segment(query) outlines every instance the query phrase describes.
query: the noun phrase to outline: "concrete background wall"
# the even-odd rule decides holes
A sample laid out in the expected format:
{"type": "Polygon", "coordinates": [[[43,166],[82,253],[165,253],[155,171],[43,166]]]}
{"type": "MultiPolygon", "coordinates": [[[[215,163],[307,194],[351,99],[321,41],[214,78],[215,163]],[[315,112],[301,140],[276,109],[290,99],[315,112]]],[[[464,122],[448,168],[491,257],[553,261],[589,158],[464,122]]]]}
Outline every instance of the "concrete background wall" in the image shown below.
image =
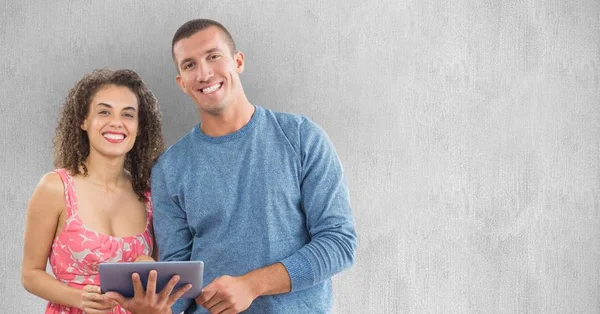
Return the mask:
{"type": "Polygon", "coordinates": [[[2,313],[41,313],[46,302],[26,292],[19,283],[26,203],[41,176],[52,168],[52,139],[60,106],[70,88],[85,73],[99,67],[128,67],[140,73],[160,101],[166,139],[170,145],[197,122],[196,106],[176,87],[169,43],[177,27],[191,18],[208,17],[227,25],[246,57],[246,71],[241,78],[251,102],[275,110],[305,114],[324,127],[335,144],[347,174],[360,241],[356,266],[335,277],[335,313],[600,313],[600,3],[596,1],[517,0],[511,1],[442,0],[438,1],[385,0],[368,2],[351,0],[313,1],[36,1],[4,0],[0,5],[0,203],[3,218],[0,222],[0,308],[2,313]]]}

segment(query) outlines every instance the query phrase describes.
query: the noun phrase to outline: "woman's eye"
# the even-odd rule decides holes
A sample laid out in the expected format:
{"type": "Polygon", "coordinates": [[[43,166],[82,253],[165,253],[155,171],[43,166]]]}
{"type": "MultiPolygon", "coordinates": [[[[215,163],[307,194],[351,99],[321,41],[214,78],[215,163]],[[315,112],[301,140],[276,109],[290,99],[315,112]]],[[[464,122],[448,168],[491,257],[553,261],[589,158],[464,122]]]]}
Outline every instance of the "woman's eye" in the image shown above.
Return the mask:
{"type": "Polygon", "coordinates": [[[134,115],[129,113],[125,113],[124,116],[128,118],[134,118],[134,115]]]}
{"type": "Polygon", "coordinates": [[[100,110],[98,114],[100,115],[104,115],[102,116],[107,115],[109,114],[109,111],[103,110],[101,112],[100,110]]]}

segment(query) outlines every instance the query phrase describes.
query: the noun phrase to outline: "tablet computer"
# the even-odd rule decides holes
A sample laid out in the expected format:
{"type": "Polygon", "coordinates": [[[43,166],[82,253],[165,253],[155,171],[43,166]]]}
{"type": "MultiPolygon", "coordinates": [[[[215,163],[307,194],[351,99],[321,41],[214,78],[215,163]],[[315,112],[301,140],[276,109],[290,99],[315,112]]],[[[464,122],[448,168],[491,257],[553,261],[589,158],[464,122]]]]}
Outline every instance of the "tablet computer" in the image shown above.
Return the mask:
{"type": "Polygon", "coordinates": [[[202,292],[203,272],[204,265],[202,261],[172,261],[168,262],[135,262],[101,263],[99,266],[99,270],[102,294],[111,291],[117,292],[129,298],[134,296],[133,283],[131,277],[133,273],[138,273],[140,277],[144,289],[146,289],[149,273],[152,269],[157,271],[157,283],[156,290],[158,294],[167,284],[173,275],[179,275],[180,279],[173,290],[174,293],[181,287],[188,283],[192,284],[192,288],[185,293],[181,298],[195,298],[202,292]]]}

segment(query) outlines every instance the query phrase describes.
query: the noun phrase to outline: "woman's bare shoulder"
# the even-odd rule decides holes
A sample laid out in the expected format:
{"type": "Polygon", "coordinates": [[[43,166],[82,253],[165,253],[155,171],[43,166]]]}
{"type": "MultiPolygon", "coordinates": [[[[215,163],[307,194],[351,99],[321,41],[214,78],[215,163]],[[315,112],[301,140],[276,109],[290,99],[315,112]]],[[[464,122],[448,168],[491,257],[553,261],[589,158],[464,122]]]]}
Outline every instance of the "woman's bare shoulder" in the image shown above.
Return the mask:
{"type": "Polygon", "coordinates": [[[59,174],[55,172],[49,172],[44,174],[38,183],[32,196],[32,201],[38,200],[46,203],[49,205],[56,205],[61,208],[64,203],[64,185],[61,179],[59,174]]]}

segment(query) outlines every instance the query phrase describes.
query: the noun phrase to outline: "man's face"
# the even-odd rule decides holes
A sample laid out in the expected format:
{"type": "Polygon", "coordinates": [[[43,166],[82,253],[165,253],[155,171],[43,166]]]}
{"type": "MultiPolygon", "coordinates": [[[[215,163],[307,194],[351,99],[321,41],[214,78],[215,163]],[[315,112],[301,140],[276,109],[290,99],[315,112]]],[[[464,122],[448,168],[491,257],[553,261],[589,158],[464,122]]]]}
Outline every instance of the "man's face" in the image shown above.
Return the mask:
{"type": "Polygon", "coordinates": [[[226,36],[218,27],[209,27],[189,37],[178,41],[173,48],[174,57],[180,73],[175,77],[178,84],[184,92],[193,99],[200,111],[213,115],[218,115],[232,105],[239,104],[244,96],[239,76],[244,70],[244,55],[240,52],[231,52],[226,36]]]}

